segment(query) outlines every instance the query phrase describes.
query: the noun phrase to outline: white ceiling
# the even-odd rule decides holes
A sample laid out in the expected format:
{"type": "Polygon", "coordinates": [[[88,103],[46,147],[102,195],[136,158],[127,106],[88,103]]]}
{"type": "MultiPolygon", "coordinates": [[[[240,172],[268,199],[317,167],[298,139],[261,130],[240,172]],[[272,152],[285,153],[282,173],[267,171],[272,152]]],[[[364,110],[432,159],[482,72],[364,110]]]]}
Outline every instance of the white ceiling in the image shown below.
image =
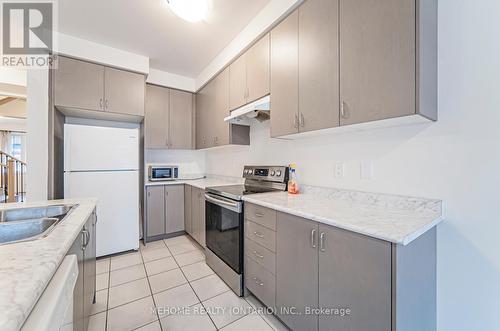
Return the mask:
{"type": "Polygon", "coordinates": [[[165,4],[165,0],[60,0],[59,5],[59,32],[109,46],[149,57],[151,67],[157,69],[189,77],[197,77],[200,73],[250,21],[270,0],[212,0],[212,12],[206,22],[190,23],[183,20],[174,15],[165,4]]]}

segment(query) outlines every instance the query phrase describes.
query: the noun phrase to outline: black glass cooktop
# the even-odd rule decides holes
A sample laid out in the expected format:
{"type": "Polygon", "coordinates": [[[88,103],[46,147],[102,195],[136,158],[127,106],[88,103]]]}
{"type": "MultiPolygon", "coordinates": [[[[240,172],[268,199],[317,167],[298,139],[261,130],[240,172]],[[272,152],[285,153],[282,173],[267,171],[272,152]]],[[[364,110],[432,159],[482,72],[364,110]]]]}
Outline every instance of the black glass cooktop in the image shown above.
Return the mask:
{"type": "Polygon", "coordinates": [[[205,190],[210,193],[214,193],[220,195],[236,200],[240,200],[242,196],[252,194],[269,192],[276,191],[276,189],[261,187],[251,186],[247,186],[242,184],[240,185],[231,185],[210,187],[205,190]]]}

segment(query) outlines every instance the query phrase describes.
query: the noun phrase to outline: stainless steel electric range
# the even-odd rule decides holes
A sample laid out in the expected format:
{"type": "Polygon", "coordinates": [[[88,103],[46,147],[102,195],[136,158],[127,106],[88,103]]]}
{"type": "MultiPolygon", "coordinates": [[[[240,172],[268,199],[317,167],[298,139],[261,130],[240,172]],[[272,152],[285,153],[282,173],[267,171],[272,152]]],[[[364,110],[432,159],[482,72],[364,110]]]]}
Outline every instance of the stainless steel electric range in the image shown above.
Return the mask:
{"type": "Polygon", "coordinates": [[[206,262],[231,288],[238,295],[243,297],[244,287],[243,273],[244,269],[244,246],[244,205],[242,199],[244,195],[276,191],[286,191],[289,173],[287,166],[245,166],[243,172],[244,184],[210,187],[205,189],[206,215],[206,262]]]}

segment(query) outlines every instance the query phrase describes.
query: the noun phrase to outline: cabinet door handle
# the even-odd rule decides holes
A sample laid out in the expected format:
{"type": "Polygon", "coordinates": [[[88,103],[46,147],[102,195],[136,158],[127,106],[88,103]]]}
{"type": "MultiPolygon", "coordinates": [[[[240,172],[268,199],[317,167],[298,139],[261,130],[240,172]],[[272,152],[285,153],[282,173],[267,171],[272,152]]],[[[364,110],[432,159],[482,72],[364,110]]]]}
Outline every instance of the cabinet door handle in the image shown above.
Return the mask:
{"type": "Polygon", "coordinates": [[[340,114],[341,112],[341,117],[345,119],[345,118],[349,117],[347,115],[346,107],[346,104],[343,100],[341,103],[340,114]]]}
{"type": "Polygon", "coordinates": [[[293,126],[294,128],[298,128],[299,124],[298,123],[298,114],[295,114],[294,117],[293,126]]]}
{"type": "Polygon", "coordinates": [[[311,246],[312,248],[316,248],[317,247],[316,242],[316,234],[317,230],[316,229],[312,229],[310,235],[311,246]]]}
{"type": "Polygon", "coordinates": [[[252,279],[254,280],[257,285],[262,286],[264,285],[263,282],[258,279],[259,278],[253,277],[252,279]]]}
{"type": "Polygon", "coordinates": [[[256,237],[260,238],[264,238],[264,235],[260,233],[255,231],[254,234],[256,237]]]}
{"type": "Polygon", "coordinates": [[[100,109],[103,109],[103,100],[101,97],[99,101],[100,109]]]}
{"type": "Polygon", "coordinates": [[[299,121],[300,127],[304,127],[305,125],[305,124],[304,116],[301,112],[299,121]]]}
{"type": "Polygon", "coordinates": [[[87,229],[83,229],[81,233],[82,235],[82,250],[85,250],[88,244],[90,238],[90,234],[87,229]]]}
{"type": "Polygon", "coordinates": [[[325,236],[326,236],[325,232],[321,232],[320,237],[320,251],[325,252],[325,236]]]}
{"type": "Polygon", "coordinates": [[[109,107],[109,101],[107,98],[105,101],[105,109],[108,109],[109,107]]]}
{"type": "Polygon", "coordinates": [[[265,216],[264,215],[264,214],[257,212],[256,211],[255,216],[260,218],[265,216]]]}
{"type": "Polygon", "coordinates": [[[253,251],[253,254],[257,257],[261,259],[265,258],[264,257],[264,256],[260,254],[256,251],[253,251]]]}

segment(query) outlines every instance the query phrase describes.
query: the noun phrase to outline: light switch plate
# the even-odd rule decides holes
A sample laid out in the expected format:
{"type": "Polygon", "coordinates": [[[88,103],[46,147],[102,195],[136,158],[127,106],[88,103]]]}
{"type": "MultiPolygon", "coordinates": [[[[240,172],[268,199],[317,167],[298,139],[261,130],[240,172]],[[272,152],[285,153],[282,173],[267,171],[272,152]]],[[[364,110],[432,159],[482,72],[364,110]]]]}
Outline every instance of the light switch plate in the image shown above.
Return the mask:
{"type": "Polygon", "coordinates": [[[344,163],[342,162],[336,162],[334,166],[334,178],[339,178],[339,179],[344,177],[345,167],[344,163]]]}
{"type": "Polygon", "coordinates": [[[374,174],[373,167],[373,162],[371,161],[361,161],[360,164],[360,178],[363,179],[367,180],[372,179],[374,174]]]}

